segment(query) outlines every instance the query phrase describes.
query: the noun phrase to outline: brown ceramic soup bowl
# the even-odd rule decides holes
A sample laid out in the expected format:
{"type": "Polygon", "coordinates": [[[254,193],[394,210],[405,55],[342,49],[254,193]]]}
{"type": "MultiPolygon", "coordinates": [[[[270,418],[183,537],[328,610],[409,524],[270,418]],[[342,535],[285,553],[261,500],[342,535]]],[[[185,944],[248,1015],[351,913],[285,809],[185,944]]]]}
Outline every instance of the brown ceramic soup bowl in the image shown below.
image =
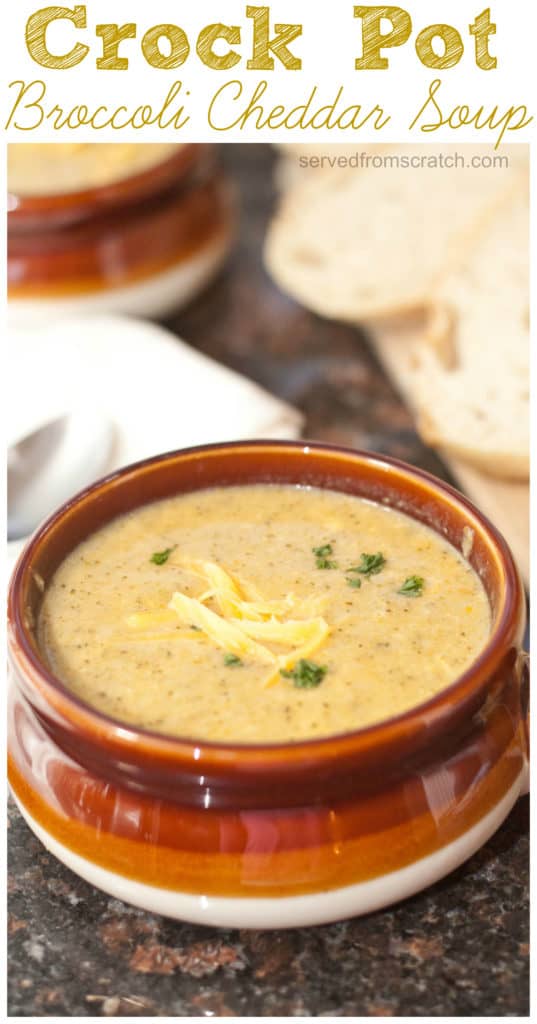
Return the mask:
{"type": "Polygon", "coordinates": [[[45,317],[90,312],[114,312],[162,317],[191,300],[219,269],[230,246],[234,213],[233,194],[216,157],[215,147],[203,144],[182,145],[156,165],[109,184],[77,191],[46,195],[8,195],[8,295],[10,320],[16,324],[40,324],[45,317]]]}
{"type": "Polygon", "coordinates": [[[329,921],[379,908],[420,890],[464,861],[496,830],[525,786],[527,763],[526,728],[527,670],[522,648],[526,598],[506,541],[466,498],[432,476],[387,457],[311,443],[259,441],[209,446],[174,452],[128,467],[86,489],[45,522],[28,543],[12,577],[9,595],[9,648],[12,680],[9,722],[9,775],[13,793],[29,825],[48,848],[77,873],[105,891],[147,909],[183,919],[228,926],[281,927],[329,921]],[[201,488],[263,482],[292,483],[333,489],[391,505],[433,528],[466,556],[483,581],[493,613],[489,642],[464,674],[432,699],[399,716],[361,730],[310,741],[267,745],[237,745],[171,738],[113,720],[81,702],[45,667],[34,632],[43,591],[58,565],[78,543],[114,517],[151,501],[201,488]]]}

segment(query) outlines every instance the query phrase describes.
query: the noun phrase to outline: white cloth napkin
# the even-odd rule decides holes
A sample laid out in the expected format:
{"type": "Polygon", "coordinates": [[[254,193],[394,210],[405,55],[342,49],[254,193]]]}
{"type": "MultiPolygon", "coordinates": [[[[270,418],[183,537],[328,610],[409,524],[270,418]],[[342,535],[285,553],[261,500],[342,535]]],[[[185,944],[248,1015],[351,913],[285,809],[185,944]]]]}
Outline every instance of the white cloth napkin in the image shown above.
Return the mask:
{"type": "Polygon", "coordinates": [[[124,316],[99,316],[92,318],[67,320],[41,329],[13,329],[9,343],[9,373],[13,384],[8,390],[8,439],[10,444],[59,414],[93,401],[115,424],[118,442],[112,468],[168,450],[204,443],[260,437],[293,438],[301,432],[302,414],[247,379],[204,356],[156,324],[124,316]]]}
{"type": "MultiPolygon", "coordinates": [[[[98,475],[161,452],[203,443],[260,438],[297,438],[302,427],[302,415],[249,380],[197,352],[159,325],[125,316],[98,316],[64,321],[38,329],[12,329],[9,340],[7,404],[8,443],[12,445],[43,424],[82,406],[93,406],[112,422],[115,442],[108,462],[98,475]]],[[[16,553],[15,545],[10,545],[11,563],[16,553]]]]}

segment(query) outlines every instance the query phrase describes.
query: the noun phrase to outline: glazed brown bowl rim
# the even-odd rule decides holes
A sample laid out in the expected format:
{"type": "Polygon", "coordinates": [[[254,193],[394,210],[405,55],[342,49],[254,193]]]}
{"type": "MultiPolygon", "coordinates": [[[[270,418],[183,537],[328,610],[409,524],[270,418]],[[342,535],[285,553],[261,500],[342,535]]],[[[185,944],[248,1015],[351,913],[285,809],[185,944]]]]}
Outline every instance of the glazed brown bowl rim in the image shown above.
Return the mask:
{"type": "MultiPolygon", "coordinates": [[[[502,535],[484,514],[463,494],[431,473],[384,454],[308,440],[293,441],[257,439],[206,444],[170,451],[135,462],[101,478],[66,501],[40,525],[27,543],[12,573],[8,595],[8,646],[14,661],[26,680],[70,725],[98,738],[103,736],[131,749],[134,744],[143,745],[145,752],[154,752],[163,758],[196,760],[201,769],[200,758],[206,754],[217,762],[241,755],[256,765],[308,755],[309,762],[316,758],[342,756],[361,747],[371,749],[381,740],[385,743],[400,737],[417,734],[427,718],[430,723],[487,685],[497,666],[500,651],[514,645],[517,613],[524,596],[521,580],[509,547],[502,535]],[[311,739],[270,743],[221,742],[171,736],[115,719],[94,708],[73,694],[36,656],[25,617],[22,596],[35,552],[70,509],[116,480],[135,474],[144,468],[177,459],[245,450],[274,449],[302,454],[306,457],[326,454],[368,464],[380,473],[394,470],[433,490],[435,498],[456,504],[457,510],[473,519],[489,542],[501,567],[503,585],[501,602],[487,642],[465,672],[431,698],[400,714],[362,728],[311,739]]],[[[155,499],[140,501],[140,508],[155,499]]],[[[223,483],[219,486],[238,486],[233,483],[223,483]]]]}
{"type": "Polygon", "coordinates": [[[77,190],[63,192],[22,194],[8,188],[8,219],[11,224],[22,223],[28,218],[51,215],[77,209],[94,209],[96,213],[119,202],[123,203],[141,200],[161,186],[164,187],[173,182],[179,183],[190,171],[198,154],[209,149],[208,144],[176,143],[180,148],[147,168],[134,174],[128,174],[108,184],[77,190]],[[12,207],[10,200],[16,202],[12,207]]]}

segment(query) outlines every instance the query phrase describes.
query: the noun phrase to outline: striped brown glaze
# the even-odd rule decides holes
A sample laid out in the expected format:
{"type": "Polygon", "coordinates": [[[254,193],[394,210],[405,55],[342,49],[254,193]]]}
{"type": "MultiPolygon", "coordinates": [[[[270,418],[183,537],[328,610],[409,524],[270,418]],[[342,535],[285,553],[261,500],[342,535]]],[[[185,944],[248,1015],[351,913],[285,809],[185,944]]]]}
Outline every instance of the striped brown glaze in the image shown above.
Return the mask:
{"type": "Polygon", "coordinates": [[[391,459],[313,444],[254,442],[186,450],[141,463],[99,482],[59,510],[34,536],[16,568],[9,594],[9,650],[15,684],[10,704],[10,780],[16,795],[35,820],[64,845],[97,864],[142,882],[208,895],[287,895],[324,890],[368,879],[398,869],[448,844],[481,819],[510,789],[525,767],[526,745],[520,686],[522,661],[519,654],[524,624],[524,595],[513,561],[503,538],[463,496],[431,476],[391,459]],[[230,486],[250,482],[297,482],[332,488],[392,504],[440,532],[460,549],[465,526],[475,533],[469,561],[480,572],[491,603],[494,623],[489,643],[467,672],[433,699],[393,719],[353,733],[293,744],[233,745],[174,739],[116,722],[75,698],[43,665],[33,629],[43,588],[59,563],[83,538],[118,514],[152,500],[217,484],[230,486]]]}
{"type": "Polygon", "coordinates": [[[8,299],[71,297],[120,287],[144,280],[188,260],[230,234],[233,214],[231,193],[210,146],[188,145],[155,167],[117,183],[91,190],[48,196],[9,196],[8,231],[8,299]]]}

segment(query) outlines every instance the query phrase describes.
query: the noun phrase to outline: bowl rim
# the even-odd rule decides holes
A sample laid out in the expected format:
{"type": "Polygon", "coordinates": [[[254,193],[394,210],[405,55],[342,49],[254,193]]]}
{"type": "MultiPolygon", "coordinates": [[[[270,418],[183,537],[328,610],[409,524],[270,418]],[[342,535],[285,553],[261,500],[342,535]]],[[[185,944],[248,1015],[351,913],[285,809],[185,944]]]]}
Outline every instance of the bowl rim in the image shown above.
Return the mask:
{"type": "MultiPolygon", "coordinates": [[[[8,651],[25,680],[70,726],[95,739],[104,739],[131,751],[136,747],[170,762],[195,761],[201,770],[201,761],[227,765],[234,756],[249,761],[252,767],[282,761],[299,761],[306,754],[309,763],[376,747],[380,741],[390,743],[409,738],[437,722],[487,686],[499,662],[499,654],[515,646],[520,610],[525,618],[524,589],[510,549],[502,535],[490,521],[464,494],[427,471],[388,455],[326,443],[321,441],[256,439],[213,443],[173,450],[132,463],[97,480],[65,502],[40,525],[28,541],[12,573],[8,594],[8,651]],[[308,456],[319,454],[365,463],[382,473],[396,471],[423,487],[431,489],[437,499],[453,506],[477,527],[490,546],[501,571],[502,598],[488,641],[465,671],[431,698],[397,715],[358,729],[303,740],[266,743],[223,742],[174,736],[157,732],[116,719],[94,708],[72,693],[35,654],[22,603],[22,594],[35,552],[72,508],[109,485],[144,469],[178,459],[237,453],[241,450],[275,449],[308,456]]],[[[232,483],[214,484],[209,486],[237,486],[232,483]]],[[[140,501],[140,507],[159,498],[140,501]]]]}
{"type": "Polygon", "coordinates": [[[186,177],[201,156],[209,151],[211,145],[202,143],[175,143],[179,148],[144,169],[133,174],[127,174],[107,184],[64,192],[22,194],[8,187],[8,221],[10,226],[21,225],[29,218],[44,217],[58,213],[62,214],[79,209],[92,209],[96,214],[118,203],[141,201],[150,193],[173,183],[178,184],[186,177]]]}

